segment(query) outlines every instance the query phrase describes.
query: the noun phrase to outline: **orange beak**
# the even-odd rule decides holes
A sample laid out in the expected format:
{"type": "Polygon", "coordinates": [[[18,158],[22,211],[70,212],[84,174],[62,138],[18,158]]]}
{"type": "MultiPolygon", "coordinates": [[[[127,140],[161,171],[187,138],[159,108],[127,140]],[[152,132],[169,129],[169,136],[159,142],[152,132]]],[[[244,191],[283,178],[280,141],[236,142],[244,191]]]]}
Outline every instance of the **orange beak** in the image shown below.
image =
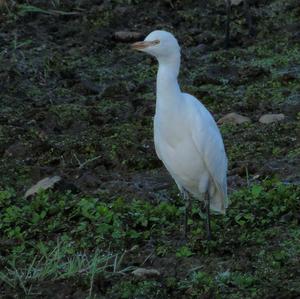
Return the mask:
{"type": "Polygon", "coordinates": [[[131,45],[132,49],[137,50],[142,50],[148,48],[148,47],[156,45],[160,43],[160,41],[159,40],[155,40],[153,41],[143,41],[134,43],[131,45]]]}

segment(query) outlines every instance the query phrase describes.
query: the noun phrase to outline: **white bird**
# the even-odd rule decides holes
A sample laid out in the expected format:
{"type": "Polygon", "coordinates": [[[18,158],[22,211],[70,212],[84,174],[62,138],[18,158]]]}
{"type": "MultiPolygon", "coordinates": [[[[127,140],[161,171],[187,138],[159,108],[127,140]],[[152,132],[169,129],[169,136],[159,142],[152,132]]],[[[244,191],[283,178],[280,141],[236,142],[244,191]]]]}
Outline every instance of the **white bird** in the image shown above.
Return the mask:
{"type": "Polygon", "coordinates": [[[152,55],[158,60],[159,66],[157,75],[156,98],[156,108],[154,120],[154,140],[156,152],[159,158],[163,163],[175,181],[179,189],[187,200],[184,231],[186,236],[188,214],[190,207],[189,193],[206,204],[208,240],[211,238],[210,225],[210,209],[218,213],[224,214],[228,205],[227,196],[227,159],[222,138],[216,123],[210,113],[201,102],[191,95],[181,92],[177,79],[180,67],[180,47],[175,37],[169,32],[157,30],[150,33],[144,41],[133,43],[132,48],[152,55]]]}

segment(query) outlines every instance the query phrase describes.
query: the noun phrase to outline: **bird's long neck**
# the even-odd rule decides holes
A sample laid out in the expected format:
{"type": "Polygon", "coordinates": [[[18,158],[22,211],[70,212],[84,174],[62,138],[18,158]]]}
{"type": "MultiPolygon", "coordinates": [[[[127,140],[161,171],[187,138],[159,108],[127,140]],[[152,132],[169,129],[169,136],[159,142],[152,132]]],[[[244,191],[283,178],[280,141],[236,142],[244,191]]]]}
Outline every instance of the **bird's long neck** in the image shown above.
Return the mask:
{"type": "Polygon", "coordinates": [[[156,107],[156,111],[169,110],[172,106],[176,105],[176,101],[180,101],[181,93],[177,78],[179,73],[180,63],[180,54],[176,55],[167,59],[163,59],[159,60],[159,67],[157,75],[157,87],[156,94],[157,100],[156,107]]]}

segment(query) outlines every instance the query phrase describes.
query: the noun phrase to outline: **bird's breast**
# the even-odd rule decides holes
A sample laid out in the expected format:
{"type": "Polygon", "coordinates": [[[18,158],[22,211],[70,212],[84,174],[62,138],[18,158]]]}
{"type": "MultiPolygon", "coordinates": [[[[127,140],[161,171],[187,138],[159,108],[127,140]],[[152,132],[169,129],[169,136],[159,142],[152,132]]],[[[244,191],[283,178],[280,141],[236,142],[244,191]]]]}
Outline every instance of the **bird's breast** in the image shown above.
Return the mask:
{"type": "Polygon", "coordinates": [[[201,156],[193,142],[192,137],[188,129],[183,126],[179,126],[175,124],[172,126],[165,126],[160,123],[154,122],[154,139],[156,150],[160,158],[176,182],[191,192],[198,190],[199,179],[206,169],[201,158],[201,156]]]}

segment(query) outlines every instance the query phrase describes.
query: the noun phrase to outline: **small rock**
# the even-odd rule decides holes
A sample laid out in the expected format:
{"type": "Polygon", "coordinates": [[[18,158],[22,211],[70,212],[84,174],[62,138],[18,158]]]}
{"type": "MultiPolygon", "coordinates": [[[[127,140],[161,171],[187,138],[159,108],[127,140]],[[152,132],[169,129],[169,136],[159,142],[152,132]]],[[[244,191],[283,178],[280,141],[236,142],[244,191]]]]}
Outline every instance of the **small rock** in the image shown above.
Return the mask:
{"type": "Polygon", "coordinates": [[[139,32],[129,31],[118,31],[114,33],[113,37],[116,41],[123,42],[130,42],[139,41],[143,39],[144,36],[145,35],[139,32]]]}
{"type": "Polygon", "coordinates": [[[133,275],[141,278],[156,277],[160,276],[160,272],[158,270],[154,269],[138,268],[136,270],[132,271],[132,273],[133,275]]]}
{"type": "Polygon", "coordinates": [[[281,121],[284,120],[285,116],[285,115],[281,113],[282,114],[267,114],[263,115],[259,118],[259,122],[264,124],[268,124],[281,121]]]}
{"type": "Polygon", "coordinates": [[[25,199],[29,197],[30,196],[34,195],[41,190],[46,190],[52,188],[55,184],[61,180],[61,177],[59,176],[55,176],[51,177],[47,177],[41,180],[26,191],[25,195],[25,199]]]}
{"type": "Polygon", "coordinates": [[[237,124],[241,124],[247,122],[251,122],[251,119],[248,117],[240,115],[234,112],[227,114],[220,119],[218,120],[218,124],[229,123],[237,124]]]}

